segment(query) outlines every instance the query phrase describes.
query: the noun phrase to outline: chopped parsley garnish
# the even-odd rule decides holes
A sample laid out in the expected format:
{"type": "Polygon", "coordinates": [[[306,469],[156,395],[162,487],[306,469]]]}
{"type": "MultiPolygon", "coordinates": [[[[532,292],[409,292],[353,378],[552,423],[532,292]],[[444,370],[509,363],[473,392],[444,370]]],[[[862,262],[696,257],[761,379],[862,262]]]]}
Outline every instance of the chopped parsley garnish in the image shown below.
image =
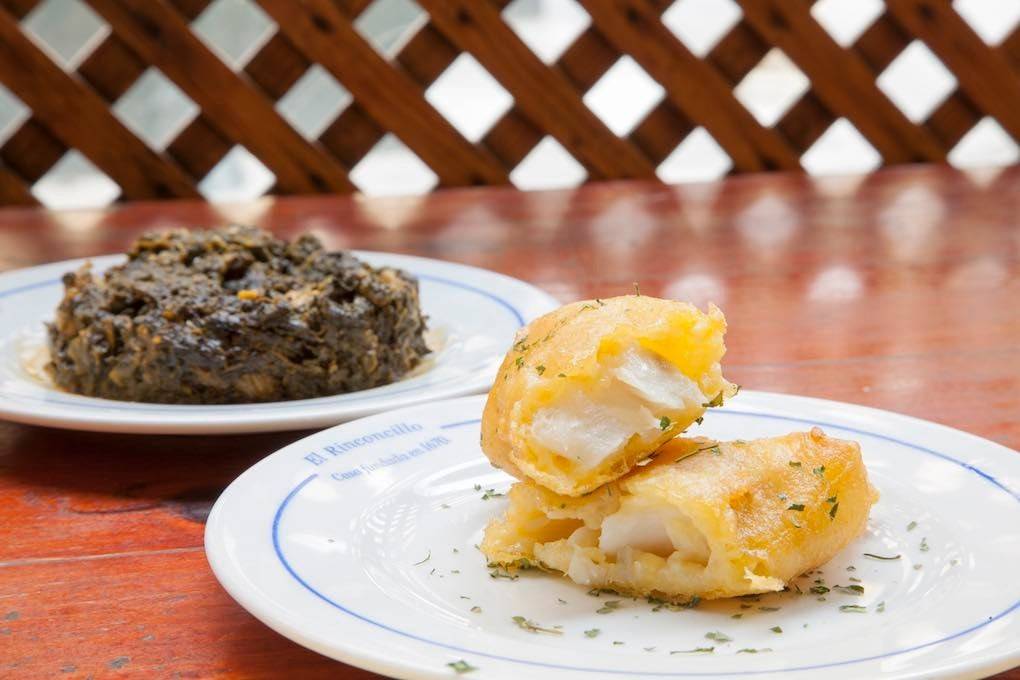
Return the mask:
{"type": "Polygon", "coordinates": [[[889,561],[902,559],[900,554],[892,556],[885,556],[869,553],[863,553],[864,556],[874,559],[889,561]]]}
{"type": "Polygon", "coordinates": [[[919,563],[918,564],[914,564],[913,567],[914,570],[918,570],[922,569],[923,565],[919,563]]]}
{"type": "Polygon", "coordinates": [[[515,360],[515,364],[517,369],[520,370],[524,365],[524,357],[522,356],[518,356],[515,360]]]}
{"type": "Polygon", "coordinates": [[[595,628],[589,629],[584,631],[584,635],[589,638],[593,638],[597,637],[600,633],[600,629],[595,628]]]}
{"type": "Polygon", "coordinates": [[[778,607],[766,606],[760,606],[757,608],[761,611],[768,612],[778,611],[782,608],[778,607]]]}
{"type": "Polygon", "coordinates": [[[587,595],[595,597],[600,597],[600,595],[604,593],[613,595],[618,594],[615,590],[608,588],[602,588],[596,587],[587,591],[587,595]]]}
{"type": "Polygon", "coordinates": [[[499,565],[494,568],[490,573],[490,577],[494,579],[504,578],[510,580],[516,580],[520,577],[516,574],[511,573],[506,567],[499,565]]]}
{"type": "Polygon", "coordinates": [[[885,602],[883,601],[876,606],[876,612],[881,613],[885,612],[885,602]]]}
{"type": "Polygon", "coordinates": [[[654,646],[650,646],[652,647],[643,647],[644,651],[648,652],[652,652],[657,648],[654,646]]]}
{"type": "Polygon", "coordinates": [[[736,614],[732,614],[730,618],[735,619],[740,619],[743,617],[743,613],[734,613],[736,614]]]}
{"type": "Polygon", "coordinates": [[[805,507],[803,504],[792,504],[786,509],[800,512],[804,511],[805,507]]]}
{"type": "Polygon", "coordinates": [[[832,504],[837,502],[837,498],[835,495],[828,498],[827,498],[825,502],[832,504]]]}
{"type": "MultiPolygon", "coordinates": [[[[712,444],[712,445],[700,448],[695,450],[691,455],[703,452],[709,452],[713,455],[721,455],[721,451],[718,444],[712,444]]],[[[685,458],[681,458],[675,462],[678,464],[685,458]]]]}
{"type": "Polygon", "coordinates": [[[431,556],[431,551],[429,550],[427,554],[423,559],[418,562],[414,563],[413,566],[418,566],[425,563],[430,560],[431,556]]]}
{"type": "Polygon", "coordinates": [[[866,613],[868,609],[864,606],[858,605],[842,605],[838,608],[840,612],[849,613],[866,613]]]}
{"type": "Polygon", "coordinates": [[[478,670],[478,668],[470,665],[469,663],[462,659],[445,664],[458,674],[463,674],[478,670]]]}
{"type": "Polygon", "coordinates": [[[706,408],[714,407],[718,407],[723,405],[724,398],[724,394],[721,389],[720,392],[707,403],[701,405],[706,408]]]}
{"type": "Polygon", "coordinates": [[[791,467],[799,468],[802,467],[802,463],[799,461],[789,461],[788,464],[791,467]]]}
{"type": "Polygon", "coordinates": [[[778,496],[779,500],[784,501],[788,500],[788,496],[784,493],[779,493],[778,496]]]}
{"type": "Polygon", "coordinates": [[[487,500],[491,498],[502,497],[507,494],[501,492],[497,492],[492,488],[485,490],[485,491],[481,498],[483,501],[487,500]]]}
{"type": "Polygon", "coordinates": [[[831,592],[829,588],[823,585],[816,585],[810,588],[810,592],[814,594],[822,595],[831,592]]]}
{"type": "Polygon", "coordinates": [[[850,576],[848,580],[855,583],[860,583],[861,581],[861,579],[854,577],[850,576]]]}
{"type": "Polygon", "coordinates": [[[545,373],[546,367],[543,365],[537,365],[535,369],[538,374],[541,375],[545,373]]]}
{"type": "Polygon", "coordinates": [[[739,650],[738,649],[737,653],[747,653],[754,654],[767,652],[771,652],[773,650],[770,648],[757,648],[759,649],[751,648],[743,648],[739,650]]]}
{"type": "Polygon", "coordinates": [[[565,605],[569,603],[565,600],[561,598],[557,598],[558,603],[562,605],[565,605]]]}
{"type": "Polygon", "coordinates": [[[694,422],[699,425],[701,425],[703,422],[704,418],[702,417],[698,417],[694,422]]]}
{"type": "Polygon", "coordinates": [[[780,634],[784,632],[780,626],[775,626],[770,628],[770,629],[773,633],[780,634]]]}
{"type": "Polygon", "coordinates": [[[698,647],[693,649],[685,650],[672,650],[669,652],[671,655],[678,654],[701,653],[713,653],[715,648],[713,647],[698,647]]]}
{"type": "Polygon", "coordinates": [[[918,525],[917,521],[912,521],[907,525],[906,529],[907,531],[911,531],[915,529],[918,525]]]}
{"type": "Polygon", "coordinates": [[[567,377],[566,374],[562,373],[559,373],[557,377],[560,378],[565,378],[567,377]]]}
{"type": "Polygon", "coordinates": [[[482,613],[482,608],[476,605],[471,607],[470,611],[473,613],[482,613]]]}
{"type": "Polygon", "coordinates": [[[923,552],[928,552],[930,548],[928,544],[927,545],[926,537],[922,539],[920,545],[920,550],[923,552]]]}
{"type": "Polygon", "coordinates": [[[859,585],[853,584],[854,585],[845,586],[837,585],[833,586],[833,589],[847,594],[858,595],[863,595],[865,591],[863,587],[859,585]]]}
{"type": "Polygon", "coordinates": [[[512,616],[512,620],[520,629],[533,633],[545,633],[557,635],[562,635],[562,631],[557,629],[544,627],[537,623],[527,619],[523,616],[512,616]]]}
{"type": "Polygon", "coordinates": [[[721,632],[710,632],[705,634],[705,638],[721,643],[727,643],[732,641],[732,638],[725,634],[721,632]]]}
{"type": "Polygon", "coordinates": [[[816,476],[823,477],[824,475],[825,470],[825,466],[823,465],[812,470],[812,473],[816,475],[816,476]]]}
{"type": "Polygon", "coordinates": [[[662,416],[659,421],[659,425],[660,429],[664,431],[670,426],[671,422],[670,418],[666,416],[662,416]]]}
{"type": "Polygon", "coordinates": [[[618,609],[620,605],[620,600],[615,600],[613,601],[606,601],[602,607],[595,611],[600,614],[607,614],[612,612],[618,609]]]}
{"type": "Polygon", "coordinates": [[[626,644],[622,641],[614,641],[611,643],[615,646],[623,645],[626,644]]]}
{"type": "Polygon", "coordinates": [[[856,567],[854,565],[850,565],[846,567],[847,572],[848,571],[852,571],[850,572],[856,571],[856,567]]]}
{"type": "Polygon", "coordinates": [[[481,491],[482,488],[480,484],[475,484],[474,486],[474,490],[477,491],[481,491]]]}
{"type": "Polygon", "coordinates": [[[741,609],[750,609],[753,607],[750,605],[745,603],[741,603],[740,606],[741,609]]]}
{"type": "Polygon", "coordinates": [[[839,505],[838,501],[834,504],[833,504],[828,514],[829,514],[830,520],[834,520],[835,517],[838,511],[839,505]]]}
{"type": "Polygon", "coordinates": [[[439,506],[443,509],[450,509],[451,506],[445,503],[444,503],[439,506]]]}

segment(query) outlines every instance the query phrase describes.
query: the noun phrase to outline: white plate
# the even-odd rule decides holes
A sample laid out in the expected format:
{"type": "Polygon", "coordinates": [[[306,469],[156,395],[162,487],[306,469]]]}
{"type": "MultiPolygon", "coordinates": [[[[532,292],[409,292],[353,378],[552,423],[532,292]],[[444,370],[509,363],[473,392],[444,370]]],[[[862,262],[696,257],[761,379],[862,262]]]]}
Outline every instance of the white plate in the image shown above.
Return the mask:
{"type": "MultiPolygon", "coordinates": [[[[490,386],[513,332],[527,321],[558,306],[552,297],[533,286],[504,275],[472,267],[412,256],[354,251],[357,256],[372,264],[398,267],[418,276],[422,309],[429,319],[430,339],[438,348],[417,371],[393,384],[357,392],[315,399],[240,405],[166,405],[114,401],[73,395],[54,388],[40,367],[45,363],[45,322],[51,319],[62,294],[61,275],[77,268],[87,260],[67,261],[0,274],[0,414],[0,418],[35,424],[83,430],[147,433],[223,433],[283,430],[327,426],[369,414],[433,400],[481,392],[490,386]]],[[[123,255],[90,258],[98,272],[123,261],[123,255]]]]}
{"type": "MultiPolygon", "coordinates": [[[[976,677],[1020,664],[1020,455],[994,443],[932,423],[858,406],[778,394],[743,392],[729,407],[711,412],[698,432],[721,438],[751,438],[822,426],[829,434],[860,441],[872,481],[882,492],[866,534],[824,567],[825,583],[849,585],[851,576],[861,579],[862,597],[831,591],[822,602],[814,595],[772,594],[756,602],[733,600],[703,603],[693,610],[653,612],[649,603],[604,595],[598,600],[564,578],[528,571],[515,581],[493,578],[476,548],[486,522],[503,508],[503,498],[483,499],[484,489],[505,490],[511,479],[489,466],[477,447],[482,396],[407,408],[335,427],[288,446],[249,469],[224,492],[209,517],[205,543],[211,567],[228,592],[244,607],[275,630],[310,649],[359,667],[402,678],[447,678],[454,674],[447,664],[463,660],[477,669],[468,678],[716,677],[751,675],[812,678],[976,677]],[[532,634],[514,625],[513,616],[524,616],[545,626],[562,626],[563,635],[532,634]],[[673,654],[669,651],[715,645],[713,654],[673,654]],[[595,613],[606,599],[623,599],[619,608],[607,614],[595,613]],[[710,631],[721,631],[734,641],[720,645],[704,638],[710,631]],[[892,562],[865,558],[864,552],[903,557],[892,562]],[[840,612],[848,603],[867,607],[867,613],[840,612]],[[771,652],[739,653],[744,648],[771,648],[771,652]],[[602,632],[593,639],[583,633],[595,627],[602,632]]],[[[818,575],[800,581],[806,591],[818,575]]]]}

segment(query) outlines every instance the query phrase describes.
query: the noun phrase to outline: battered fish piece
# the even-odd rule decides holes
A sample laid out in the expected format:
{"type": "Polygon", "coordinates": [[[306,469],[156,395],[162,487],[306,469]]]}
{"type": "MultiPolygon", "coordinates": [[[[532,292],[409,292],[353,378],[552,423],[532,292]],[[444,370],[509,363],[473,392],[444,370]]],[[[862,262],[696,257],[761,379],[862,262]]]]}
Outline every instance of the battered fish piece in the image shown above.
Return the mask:
{"type": "Polygon", "coordinates": [[[557,493],[577,497],[617,478],[701,417],[709,406],[718,406],[738,389],[723,378],[720,367],[726,323],[722,312],[712,305],[706,314],[691,304],[637,295],[572,303],[539,318],[520,331],[502,365],[486,404],[482,421],[482,448],[494,465],[521,479],[530,479],[557,493]]]}
{"type": "Polygon", "coordinates": [[[518,482],[510,489],[508,511],[487,526],[481,549],[491,563],[513,568],[531,563],[563,573],[582,586],[612,589],[627,595],[653,597],[675,602],[728,597],[782,590],[795,576],[822,565],[864,531],[870,509],[879,496],[870,484],[857,443],[831,438],[817,429],[754,441],[717,442],[705,439],[676,438],[662,447],[648,464],[580,499],[555,494],[531,482],[518,482]]]}

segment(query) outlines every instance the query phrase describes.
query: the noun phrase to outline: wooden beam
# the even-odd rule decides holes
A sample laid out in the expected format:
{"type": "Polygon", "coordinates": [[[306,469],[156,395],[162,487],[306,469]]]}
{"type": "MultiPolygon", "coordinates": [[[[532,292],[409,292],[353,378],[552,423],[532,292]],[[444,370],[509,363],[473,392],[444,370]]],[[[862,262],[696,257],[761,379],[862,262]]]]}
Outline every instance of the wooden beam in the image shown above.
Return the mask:
{"type": "Polygon", "coordinates": [[[509,183],[507,174],[494,157],[467,141],[448,121],[425,100],[421,89],[407,75],[388,64],[328,0],[309,0],[299,3],[288,0],[259,0],[259,4],[271,15],[291,42],[311,60],[320,64],[344,85],[376,121],[389,130],[421,158],[437,175],[444,186],[509,183]]]}
{"type": "Polygon", "coordinates": [[[598,28],[622,52],[629,54],[656,80],[664,86],[666,94],[677,108],[695,123],[705,128],[733,160],[734,167],[741,171],[759,171],[769,169],[800,169],[797,153],[775,131],[763,127],[734,96],[732,88],[715,70],[688,50],[660,21],[659,14],[647,0],[580,0],[598,28]]]}
{"type": "Polygon", "coordinates": [[[291,193],[354,192],[343,167],[320,148],[308,142],[289,125],[275,109],[272,102],[259,92],[241,75],[234,73],[195,36],[179,13],[163,0],[86,0],[135,53],[159,69],[201,107],[209,123],[225,136],[244,146],[273,172],[280,190],[291,193]]]}
{"type": "Polygon", "coordinates": [[[897,21],[928,45],[956,77],[960,87],[979,108],[995,118],[1016,140],[1020,141],[1020,79],[1003,54],[987,45],[947,2],[928,0],[888,0],[887,6],[897,21]]]}
{"type": "Polygon", "coordinates": [[[581,97],[559,70],[545,65],[502,20],[498,11],[488,3],[465,0],[422,0],[418,3],[429,12],[435,25],[453,42],[469,52],[513,95],[520,110],[538,127],[552,136],[597,178],[654,178],[654,166],[630,143],[614,135],[583,102],[581,97]]]}
{"type": "Polygon", "coordinates": [[[77,149],[118,185],[126,198],[190,197],[198,196],[189,179],[170,159],[156,153],[135,136],[112,114],[107,105],[95,92],[62,70],[23,34],[18,23],[4,10],[0,9],[0,80],[33,111],[34,117],[43,124],[66,145],[77,149]]]}
{"type": "Polygon", "coordinates": [[[875,75],[855,52],[841,48],[810,14],[810,5],[786,0],[738,0],[748,21],[767,41],[783,50],[810,79],[815,93],[834,114],[846,117],[874,146],[888,163],[945,160],[945,151],[929,132],[909,121],[875,84],[875,75]]]}

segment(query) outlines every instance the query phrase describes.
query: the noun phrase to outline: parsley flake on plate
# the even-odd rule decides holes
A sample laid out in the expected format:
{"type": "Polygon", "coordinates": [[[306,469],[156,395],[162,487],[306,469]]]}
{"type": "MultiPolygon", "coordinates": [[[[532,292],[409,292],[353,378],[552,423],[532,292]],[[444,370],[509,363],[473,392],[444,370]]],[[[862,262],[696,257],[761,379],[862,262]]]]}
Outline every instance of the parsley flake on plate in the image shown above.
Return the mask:
{"type": "Polygon", "coordinates": [[[478,668],[470,665],[469,663],[462,659],[445,664],[458,674],[463,674],[478,670],[478,668]]]}
{"type": "Polygon", "coordinates": [[[618,609],[620,605],[619,599],[614,601],[606,601],[603,606],[596,611],[596,613],[601,614],[607,614],[612,612],[618,609]]]}
{"type": "Polygon", "coordinates": [[[544,627],[537,623],[528,619],[523,616],[518,615],[512,617],[512,621],[521,629],[531,633],[545,633],[557,635],[562,635],[562,631],[552,628],[544,627]]]}
{"type": "Polygon", "coordinates": [[[858,605],[842,605],[839,607],[839,611],[845,613],[866,613],[868,609],[864,606],[858,605]]]}

